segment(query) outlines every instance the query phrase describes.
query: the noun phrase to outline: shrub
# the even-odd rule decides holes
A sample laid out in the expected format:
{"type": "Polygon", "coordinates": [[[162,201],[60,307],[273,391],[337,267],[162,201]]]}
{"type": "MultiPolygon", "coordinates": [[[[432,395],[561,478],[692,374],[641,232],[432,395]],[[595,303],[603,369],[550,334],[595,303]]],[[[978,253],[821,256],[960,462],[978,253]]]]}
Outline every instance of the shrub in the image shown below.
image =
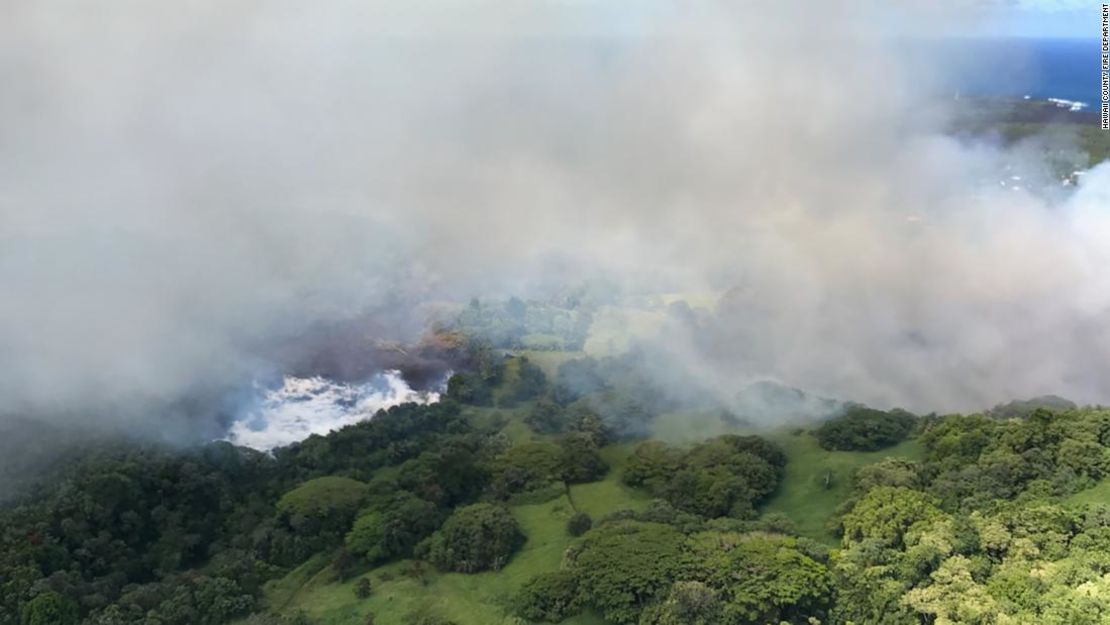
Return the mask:
{"type": "Polygon", "coordinates": [[[339,580],[344,581],[350,576],[355,564],[355,559],[351,552],[345,548],[341,548],[336,554],[332,562],[332,568],[339,580]]]}
{"type": "Polygon", "coordinates": [[[539,434],[552,434],[562,432],[566,430],[569,417],[563,407],[548,399],[540,399],[534,405],[525,419],[526,424],[535,432],[539,434]]]}
{"type": "Polygon", "coordinates": [[[427,608],[421,608],[407,614],[404,618],[404,625],[456,625],[456,622],[442,615],[427,608]]]}
{"type": "Polygon", "coordinates": [[[24,605],[21,612],[21,619],[22,625],[75,625],[78,621],[78,607],[75,602],[55,592],[43,592],[24,605]]]}
{"type": "Polygon", "coordinates": [[[622,477],[623,482],[629,486],[644,487],[656,493],[674,474],[680,468],[681,456],[678,450],[659,441],[647,441],[637,445],[626,462],[626,467],[622,477]]]}
{"type": "Polygon", "coordinates": [[[306,481],[283,495],[277,505],[278,512],[291,518],[302,517],[313,517],[330,526],[348,524],[350,518],[367,497],[367,484],[347,477],[327,476],[306,481]]]}
{"type": "Polygon", "coordinates": [[[704,583],[696,581],[675,582],[666,599],[650,606],[643,614],[640,621],[640,625],[713,625],[723,622],[723,606],[718,592],[704,583]]]}
{"type": "Polygon", "coordinates": [[[763,500],[777,488],[786,462],[784,453],[770,442],[755,436],[726,435],[710,439],[691,448],[685,453],[661,443],[653,441],[639,444],[629,460],[623,478],[625,483],[634,486],[646,486],[652,493],[665,499],[678,509],[710,518],[729,515],[739,518],[752,518],[755,514],[755,504],[763,500]]]}
{"type": "Polygon", "coordinates": [[[605,382],[598,370],[598,363],[594,358],[586,358],[570,360],[560,364],[557,370],[556,380],[553,395],[554,400],[562,405],[566,405],[586,395],[599,391],[605,387],[605,382]]]}
{"type": "Polygon", "coordinates": [[[546,442],[529,442],[511,447],[491,462],[491,473],[493,477],[493,489],[495,494],[503,499],[514,493],[519,493],[547,487],[551,482],[561,480],[563,469],[563,450],[555,444],[546,442]]]}
{"type": "Polygon", "coordinates": [[[354,593],[357,598],[362,599],[366,599],[371,595],[372,589],[371,581],[366,577],[360,577],[356,582],[354,588],[354,593]]]}
{"type": "Polygon", "coordinates": [[[607,620],[619,623],[635,623],[643,608],[666,592],[674,581],[686,571],[683,549],[684,535],[675,528],[663,524],[620,521],[605,524],[588,533],[574,553],[567,555],[571,571],[576,574],[580,598],[583,604],[599,610],[607,620]]]}
{"type": "Polygon", "coordinates": [[[514,517],[504,507],[488,504],[475,504],[457,509],[437,532],[421,545],[419,553],[426,554],[428,560],[442,570],[470,573],[490,569],[497,570],[503,567],[525,540],[514,517]]]}
{"type": "Polygon", "coordinates": [[[489,405],[492,400],[492,390],[487,382],[477,374],[463,373],[456,373],[449,378],[447,386],[446,397],[464,404],[481,405],[489,405]]]}
{"type": "Polygon", "coordinates": [[[510,385],[509,396],[512,400],[521,401],[533,399],[541,395],[545,392],[547,384],[546,376],[540,368],[523,356],[518,359],[517,376],[510,385]]]}
{"type": "Polygon", "coordinates": [[[564,436],[559,442],[560,452],[561,476],[566,483],[582,483],[594,481],[602,478],[608,471],[608,464],[601,458],[596,442],[589,434],[581,433],[575,433],[564,436]]]}
{"type": "Polygon", "coordinates": [[[437,528],[442,518],[439,509],[433,504],[404,491],[360,513],[346,539],[346,546],[352,553],[363,556],[373,564],[410,554],[414,547],[437,528]]]}
{"type": "Polygon", "coordinates": [[[815,431],[815,435],[820,445],[825,449],[851,451],[874,451],[894,445],[906,439],[913,430],[917,419],[908,412],[897,410],[888,412],[862,407],[851,407],[843,414],[827,421],[815,431]]]}
{"type": "Polygon", "coordinates": [[[579,600],[577,578],[573,572],[568,570],[559,570],[538,575],[524,584],[516,598],[516,611],[518,615],[531,621],[539,621],[555,623],[563,620],[581,611],[581,604],[579,600]]]}
{"type": "Polygon", "coordinates": [[[591,517],[587,514],[583,512],[577,512],[569,519],[566,526],[568,534],[575,537],[580,536],[590,529],[593,525],[591,517]]]}

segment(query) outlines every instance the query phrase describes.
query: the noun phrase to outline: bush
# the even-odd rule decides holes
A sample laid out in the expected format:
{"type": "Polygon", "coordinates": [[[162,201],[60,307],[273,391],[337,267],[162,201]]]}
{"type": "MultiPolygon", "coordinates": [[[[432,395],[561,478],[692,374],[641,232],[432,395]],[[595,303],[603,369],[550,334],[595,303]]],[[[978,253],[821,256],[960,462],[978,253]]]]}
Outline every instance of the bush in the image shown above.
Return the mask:
{"type": "Polygon", "coordinates": [[[630,486],[646,486],[652,493],[665,499],[676,508],[708,518],[730,515],[737,518],[751,518],[755,516],[755,505],[771,494],[779,484],[786,461],[783,452],[770,442],[755,436],[726,435],[710,439],[691,448],[685,453],[661,443],[653,441],[640,444],[629,459],[623,479],[630,486]]]}
{"type": "Polygon", "coordinates": [[[596,442],[589,434],[581,433],[575,433],[564,436],[559,442],[560,452],[561,476],[563,480],[569,484],[591,482],[602,478],[609,470],[608,464],[601,458],[596,442]]]}
{"type": "Polygon", "coordinates": [[[1045,395],[1026,400],[1015,400],[1004,404],[1000,404],[987,411],[986,415],[999,419],[1024,418],[1031,415],[1038,409],[1044,409],[1052,411],[1063,411],[1076,409],[1077,405],[1070,400],[1054,395],[1045,395]]]}
{"type": "Polygon", "coordinates": [[[582,604],[599,610],[606,620],[618,623],[635,623],[643,608],[666,593],[676,579],[687,571],[683,545],[685,538],[681,532],[669,525],[623,521],[603,524],[587,534],[578,548],[567,556],[570,566],[569,570],[576,574],[580,597],[582,604]]]}
{"type": "Polygon", "coordinates": [[[535,432],[539,434],[551,434],[564,432],[567,428],[569,418],[564,408],[549,399],[539,399],[525,418],[526,424],[535,432]]]}
{"type": "Polygon", "coordinates": [[[599,391],[605,387],[605,382],[598,370],[598,363],[595,359],[589,357],[585,358],[570,360],[560,364],[557,370],[556,380],[553,392],[554,400],[563,405],[567,405],[581,397],[599,391]]]}
{"type": "Polygon", "coordinates": [[[354,593],[357,599],[366,599],[372,594],[372,585],[370,580],[366,577],[361,577],[356,582],[354,588],[354,593]]]}
{"type": "Polygon", "coordinates": [[[332,562],[332,568],[339,580],[344,581],[350,576],[355,564],[355,559],[351,552],[345,548],[341,548],[336,554],[332,562]]]}
{"type": "Polygon", "coordinates": [[[546,442],[530,442],[510,447],[491,462],[491,473],[493,477],[493,488],[495,495],[503,499],[514,493],[526,492],[547,487],[551,483],[562,479],[563,466],[562,449],[557,445],[546,442]]]}
{"type": "Polygon", "coordinates": [[[365,483],[345,477],[327,476],[306,481],[283,495],[277,505],[278,512],[291,518],[304,517],[314,517],[328,526],[345,525],[367,496],[368,491],[365,483]]]}
{"type": "Polygon", "coordinates": [[[550,399],[539,399],[525,418],[527,425],[538,434],[556,434],[570,432],[577,432],[589,435],[599,447],[612,441],[612,433],[598,414],[585,404],[575,404],[565,408],[550,399]]]}
{"type": "Polygon", "coordinates": [[[677,449],[659,441],[647,441],[637,445],[627,460],[625,470],[622,476],[622,481],[629,486],[638,487],[644,487],[653,492],[657,492],[670,480],[681,465],[681,454],[677,449]]]}
{"type": "Polygon", "coordinates": [[[509,392],[510,399],[517,401],[523,401],[533,399],[541,395],[545,392],[547,384],[546,376],[540,368],[523,356],[518,359],[517,376],[510,385],[509,392]]]}
{"type": "Polygon", "coordinates": [[[848,451],[873,451],[892,446],[906,439],[913,430],[917,419],[910,413],[898,410],[886,412],[863,407],[851,407],[843,414],[826,422],[816,430],[815,435],[820,445],[825,449],[848,451]]]}
{"type": "Polygon", "coordinates": [[[404,625],[456,625],[456,622],[444,616],[425,607],[416,610],[407,614],[404,618],[404,625]]]}
{"type": "Polygon", "coordinates": [[[575,537],[581,536],[592,527],[593,523],[591,517],[587,514],[583,512],[577,512],[569,519],[566,526],[568,534],[575,537]]]}
{"type": "Polygon", "coordinates": [[[75,602],[63,596],[53,592],[46,592],[39,595],[23,606],[21,613],[21,625],[75,625],[78,621],[78,608],[75,602]]]}
{"type": "Polygon", "coordinates": [[[371,563],[383,562],[397,557],[409,555],[414,547],[437,528],[443,516],[435,505],[403,491],[375,506],[363,510],[355,521],[351,530],[346,536],[346,547],[353,553],[364,557],[371,563]]]}
{"type": "Polygon", "coordinates": [[[531,621],[539,621],[555,623],[563,620],[581,611],[581,604],[579,600],[577,578],[573,572],[568,570],[559,570],[538,575],[524,584],[516,598],[516,614],[531,621]]]}
{"type": "Polygon", "coordinates": [[[712,625],[723,622],[723,604],[717,591],[703,583],[698,581],[684,581],[673,584],[666,599],[654,604],[644,611],[639,625],[712,625]]]}
{"type": "Polygon", "coordinates": [[[457,509],[437,532],[421,545],[419,553],[426,554],[428,560],[442,570],[469,573],[490,569],[497,570],[503,567],[514,553],[524,542],[524,538],[514,517],[504,507],[488,504],[475,504],[457,509]]]}
{"type": "Polygon", "coordinates": [[[446,397],[464,404],[479,405],[490,405],[492,401],[492,390],[489,384],[477,374],[459,373],[453,375],[449,378],[447,386],[446,397]]]}

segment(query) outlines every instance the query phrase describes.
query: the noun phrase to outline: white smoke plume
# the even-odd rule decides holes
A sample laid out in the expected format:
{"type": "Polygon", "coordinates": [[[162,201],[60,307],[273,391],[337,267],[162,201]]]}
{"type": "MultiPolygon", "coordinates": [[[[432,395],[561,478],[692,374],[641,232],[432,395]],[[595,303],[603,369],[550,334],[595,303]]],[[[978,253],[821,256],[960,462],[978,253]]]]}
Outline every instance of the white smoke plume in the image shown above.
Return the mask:
{"type": "Polygon", "coordinates": [[[439,401],[438,393],[414,391],[406,384],[398,371],[387,371],[367,382],[359,384],[343,384],[319,377],[303,378],[284,376],[280,388],[263,390],[261,400],[240,420],[233,423],[229,429],[227,440],[235,444],[265,450],[303,440],[314,434],[322,435],[338,428],[371,418],[377,411],[408,402],[425,403],[439,401]]]}
{"type": "Polygon", "coordinates": [[[997,185],[1007,166],[1038,174],[1035,158],[986,146],[963,144],[940,135],[947,70],[907,52],[902,37],[940,34],[962,8],[892,9],[879,2],[787,2],[413,1],[108,0],[10,0],[0,5],[0,394],[9,414],[126,422],[157,419],[149,407],[248,380],[264,363],[265,346],[311,325],[369,313],[403,336],[421,327],[417,304],[438,299],[527,292],[552,279],[604,275],[630,290],[729,292],[711,319],[666,337],[675,361],[660,364],[713,379],[725,398],[750,380],[768,376],[817,393],[921,410],[975,409],[1006,398],[1056,392],[1080,401],[1110,401],[1110,335],[1107,331],[1110,169],[1092,170],[1069,198],[997,185]]]}

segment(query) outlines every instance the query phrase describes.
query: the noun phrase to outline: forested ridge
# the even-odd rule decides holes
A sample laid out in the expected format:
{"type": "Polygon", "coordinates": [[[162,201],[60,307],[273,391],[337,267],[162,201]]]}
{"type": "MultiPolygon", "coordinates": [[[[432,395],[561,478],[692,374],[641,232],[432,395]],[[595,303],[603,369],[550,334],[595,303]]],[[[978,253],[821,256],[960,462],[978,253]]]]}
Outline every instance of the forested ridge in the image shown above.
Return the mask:
{"type": "Polygon", "coordinates": [[[1103,495],[1110,466],[1110,409],[1073,407],[1065,402],[1013,404],[979,415],[918,416],[848,405],[841,415],[808,430],[747,429],[730,414],[719,418],[734,431],[683,444],[652,438],[652,423],[663,412],[684,409],[664,402],[637,371],[636,357],[566,359],[546,371],[526,356],[505,357],[479,344],[468,368],[451,379],[444,400],[430,405],[406,404],[378,413],[373,419],[266,454],[220,442],[183,450],[128,443],[102,444],[68,460],[52,483],[3,508],[0,520],[0,625],[181,625],[239,623],[470,625],[485,621],[449,595],[434,605],[401,608],[392,597],[470,577],[498,587],[497,593],[466,598],[505,623],[558,622],[656,625],[835,624],[1065,624],[1110,622],[1110,504],[1103,495]],[[804,535],[797,513],[767,512],[766,504],[797,485],[787,479],[795,441],[812,440],[834,455],[872,452],[911,442],[922,450],[917,456],[878,456],[849,472],[816,470],[817,489],[843,488],[838,509],[827,511],[826,533],[804,535]],[[615,497],[587,500],[594,484],[635,498],[626,509],[615,497]],[[539,565],[511,567],[518,558],[534,562],[549,542],[556,550],[539,565]],[[296,588],[310,588],[336,608],[298,597],[296,588]],[[563,515],[535,521],[526,512],[543,508],[563,515]]]}

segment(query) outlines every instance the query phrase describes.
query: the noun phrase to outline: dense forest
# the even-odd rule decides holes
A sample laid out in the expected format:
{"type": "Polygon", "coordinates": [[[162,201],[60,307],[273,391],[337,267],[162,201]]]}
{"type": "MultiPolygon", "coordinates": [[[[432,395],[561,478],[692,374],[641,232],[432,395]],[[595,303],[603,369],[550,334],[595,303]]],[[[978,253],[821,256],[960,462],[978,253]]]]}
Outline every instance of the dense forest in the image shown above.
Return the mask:
{"type": "Polygon", "coordinates": [[[756,429],[725,413],[715,417],[729,431],[686,443],[653,437],[655,421],[684,407],[666,404],[637,373],[636,358],[563,358],[560,362],[501,355],[488,346],[476,346],[471,368],[455,375],[440,403],[397,406],[361,423],[266,454],[221,443],[179,450],[131,443],[105,444],[69,459],[51,484],[27,493],[0,513],[0,625],[410,624],[415,625],[552,622],[658,625],[865,624],[1065,624],[1110,622],[1110,503],[1105,495],[1110,462],[1110,410],[1074,407],[1065,401],[1016,403],[979,415],[918,416],[848,404],[839,416],[810,428],[756,429]],[[809,441],[828,458],[868,458],[847,472],[834,463],[813,468],[810,487],[843,494],[819,531],[802,531],[806,519],[771,509],[770,502],[788,490],[797,441],[809,441]],[[453,583],[477,590],[481,613],[449,593],[453,583]],[[399,596],[435,590],[442,600],[412,606],[399,596]],[[590,486],[629,496],[587,501],[590,486]]]}

